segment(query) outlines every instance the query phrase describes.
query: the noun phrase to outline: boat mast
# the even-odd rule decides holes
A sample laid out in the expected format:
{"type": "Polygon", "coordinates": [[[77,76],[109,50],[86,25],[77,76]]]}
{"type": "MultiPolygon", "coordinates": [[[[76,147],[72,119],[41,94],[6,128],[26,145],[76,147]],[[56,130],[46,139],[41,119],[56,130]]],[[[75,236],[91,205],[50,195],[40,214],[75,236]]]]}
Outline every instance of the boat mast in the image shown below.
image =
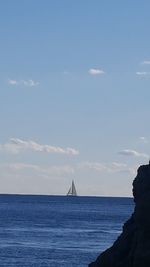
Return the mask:
{"type": "Polygon", "coordinates": [[[76,196],[77,194],[74,182],[72,179],[72,195],[76,196]]]}
{"type": "Polygon", "coordinates": [[[77,196],[77,192],[75,186],[73,179],[72,182],[70,189],[69,187],[69,192],[68,190],[67,196],[77,196]]]}

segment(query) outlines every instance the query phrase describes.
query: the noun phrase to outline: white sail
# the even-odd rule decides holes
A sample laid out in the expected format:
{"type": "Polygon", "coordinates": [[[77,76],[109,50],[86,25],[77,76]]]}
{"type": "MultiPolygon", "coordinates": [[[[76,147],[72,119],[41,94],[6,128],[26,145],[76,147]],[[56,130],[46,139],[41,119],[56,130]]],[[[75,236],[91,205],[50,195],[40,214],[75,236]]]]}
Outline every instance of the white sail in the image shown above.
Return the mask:
{"type": "Polygon", "coordinates": [[[69,187],[69,192],[68,190],[67,196],[77,196],[77,192],[75,186],[74,181],[72,181],[72,184],[70,188],[69,187]]]}

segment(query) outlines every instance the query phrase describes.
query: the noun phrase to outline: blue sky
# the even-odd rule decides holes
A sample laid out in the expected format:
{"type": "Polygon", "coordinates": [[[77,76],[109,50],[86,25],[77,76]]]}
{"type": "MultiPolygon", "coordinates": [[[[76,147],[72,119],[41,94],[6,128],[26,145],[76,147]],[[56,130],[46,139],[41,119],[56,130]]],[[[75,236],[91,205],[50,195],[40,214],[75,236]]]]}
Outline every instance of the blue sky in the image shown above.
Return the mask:
{"type": "Polygon", "coordinates": [[[58,1],[12,0],[1,1],[0,7],[0,121],[1,125],[0,138],[0,193],[54,194],[65,194],[73,178],[79,195],[131,196],[132,192],[132,181],[136,174],[137,167],[148,162],[150,145],[149,105],[150,93],[150,39],[149,32],[150,20],[149,15],[150,1],[98,1],[72,1],[66,0],[58,1]]]}

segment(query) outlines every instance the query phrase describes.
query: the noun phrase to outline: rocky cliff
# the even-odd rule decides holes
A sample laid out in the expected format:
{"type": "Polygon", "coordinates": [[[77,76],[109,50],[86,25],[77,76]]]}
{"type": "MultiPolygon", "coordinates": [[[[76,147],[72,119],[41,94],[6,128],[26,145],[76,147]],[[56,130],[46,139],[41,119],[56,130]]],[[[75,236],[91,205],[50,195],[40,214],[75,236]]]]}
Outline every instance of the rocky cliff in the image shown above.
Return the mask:
{"type": "Polygon", "coordinates": [[[148,165],[144,165],[139,167],[136,178],[133,182],[133,195],[135,203],[135,208],[134,212],[129,220],[124,224],[122,233],[114,243],[112,247],[111,247],[105,251],[97,258],[95,262],[89,264],[89,267],[150,267],[150,164],[148,165]]]}

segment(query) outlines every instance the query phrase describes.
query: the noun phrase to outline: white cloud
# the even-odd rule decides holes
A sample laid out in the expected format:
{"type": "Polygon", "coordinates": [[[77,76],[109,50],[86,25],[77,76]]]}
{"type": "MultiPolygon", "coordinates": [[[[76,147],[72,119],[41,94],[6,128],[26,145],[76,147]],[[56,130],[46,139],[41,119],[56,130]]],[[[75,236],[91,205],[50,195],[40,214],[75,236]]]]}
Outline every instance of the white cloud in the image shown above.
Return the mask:
{"type": "Polygon", "coordinates": [[[30,169],[38,171],[39,170],[39,166],[33,164],[29,164],[17,162],[18,163],[13,163],[5,164],[5,168],[6,166],[7,168],[12,170],[13,171],[18,171],[26,169],[30,169]]]}
{"type": "Polygon", "coordinates": [[[98,172],[117,173],[126,173],[135,174],[135,172],[134,168],[131,168],[126,165],[127,164],[116,162],[108,163],[92,162],[84,162],[79,165],[79,168],[88,169],[94,170],[98,172]]]}
{"type": "Polygon", "coordinates": [[[126,149],[121,151],[120,150],[119,154],[125,156],[141,157],[148,159],[149,157],[150,156],[144,153],[141,153],[134,150],[126,149]]]}
{"type": "Polygon", "coordinates": [[[142,136],[141,135],[140,140],[142,143],[148,143],[148,141],[146,137],[142,136]]]}
{"type": "Polygon", "coordinates": [[[8,82],[10,85],[18,85],[18,82],[15,80],[10,79],[8,82]]]}
{"type": "Polygon", "coordinates": [[[21,81],[23,85],[31,87],[39,85],[39,82],[35,81],[31,79],[29,80],[21,80],[21,81]]]}
{"type": "Polygon", "coordinates": [[[31,79],[27,80],[17,80],[9,79],[8,83],[11,85],[21,85],[29,87],[33,87],[39,85],[39,82],[35,81],[31,79]]]}
{"type": "Polygon", "coordinates": [[[143,71],[139,71],[135,73],[139,76],[145,76],[150,75],[150,72],[143,71]]]}
{"type": "Polygon", "coordinates": [[[99,172],[104,171],[106,170],[106,168],[105,164],[103,164],[99,162],[84,162],[80,164],[79,167],[79,168],[88,169],[92,169],[97,171],[101,171],[99,172]]]}
{"type": "Polygon", "coordinates": [[[3,151],[12,153],[16,154],[22,151],[29,150],[35,151],[38,152],[54,153],[59,154],[74,155],[78,155],[79,153],[79,151],[73,148],[67,147],[68,148],[57,147],[59,146],[42,145],[38,143],[31,140],[23,140],[16,138],[11,138],[8,143],[2,144],[0,144],[0,151],[3,151]]]}
{"type": "Polygon", "coordinates": [[[97,75],[101,75],[105,73],[102,69],[92,68],[90,69],[89,69],[88,73],[91,75],[96,76],[97,75]]]}
{"type": "Polygon", "coordinates": [[[74,172],[74,168],[72,166],[68,165],[56,165],[46,166],[42,166],[31,164],[16,162],[18,163],[12,163],[3,165],[3,168],[5,165],[5,169],[16,172],[21,171],[27,170],[30,171],[38,172],[39,175],[55,175],[59,176],[65,174],[73,174],[74,172]]]}
{"type": "Polygon", "coordinates": [[[140,64],[149,65],[150,65],[150,60],[145,60],[140,64]]]}

